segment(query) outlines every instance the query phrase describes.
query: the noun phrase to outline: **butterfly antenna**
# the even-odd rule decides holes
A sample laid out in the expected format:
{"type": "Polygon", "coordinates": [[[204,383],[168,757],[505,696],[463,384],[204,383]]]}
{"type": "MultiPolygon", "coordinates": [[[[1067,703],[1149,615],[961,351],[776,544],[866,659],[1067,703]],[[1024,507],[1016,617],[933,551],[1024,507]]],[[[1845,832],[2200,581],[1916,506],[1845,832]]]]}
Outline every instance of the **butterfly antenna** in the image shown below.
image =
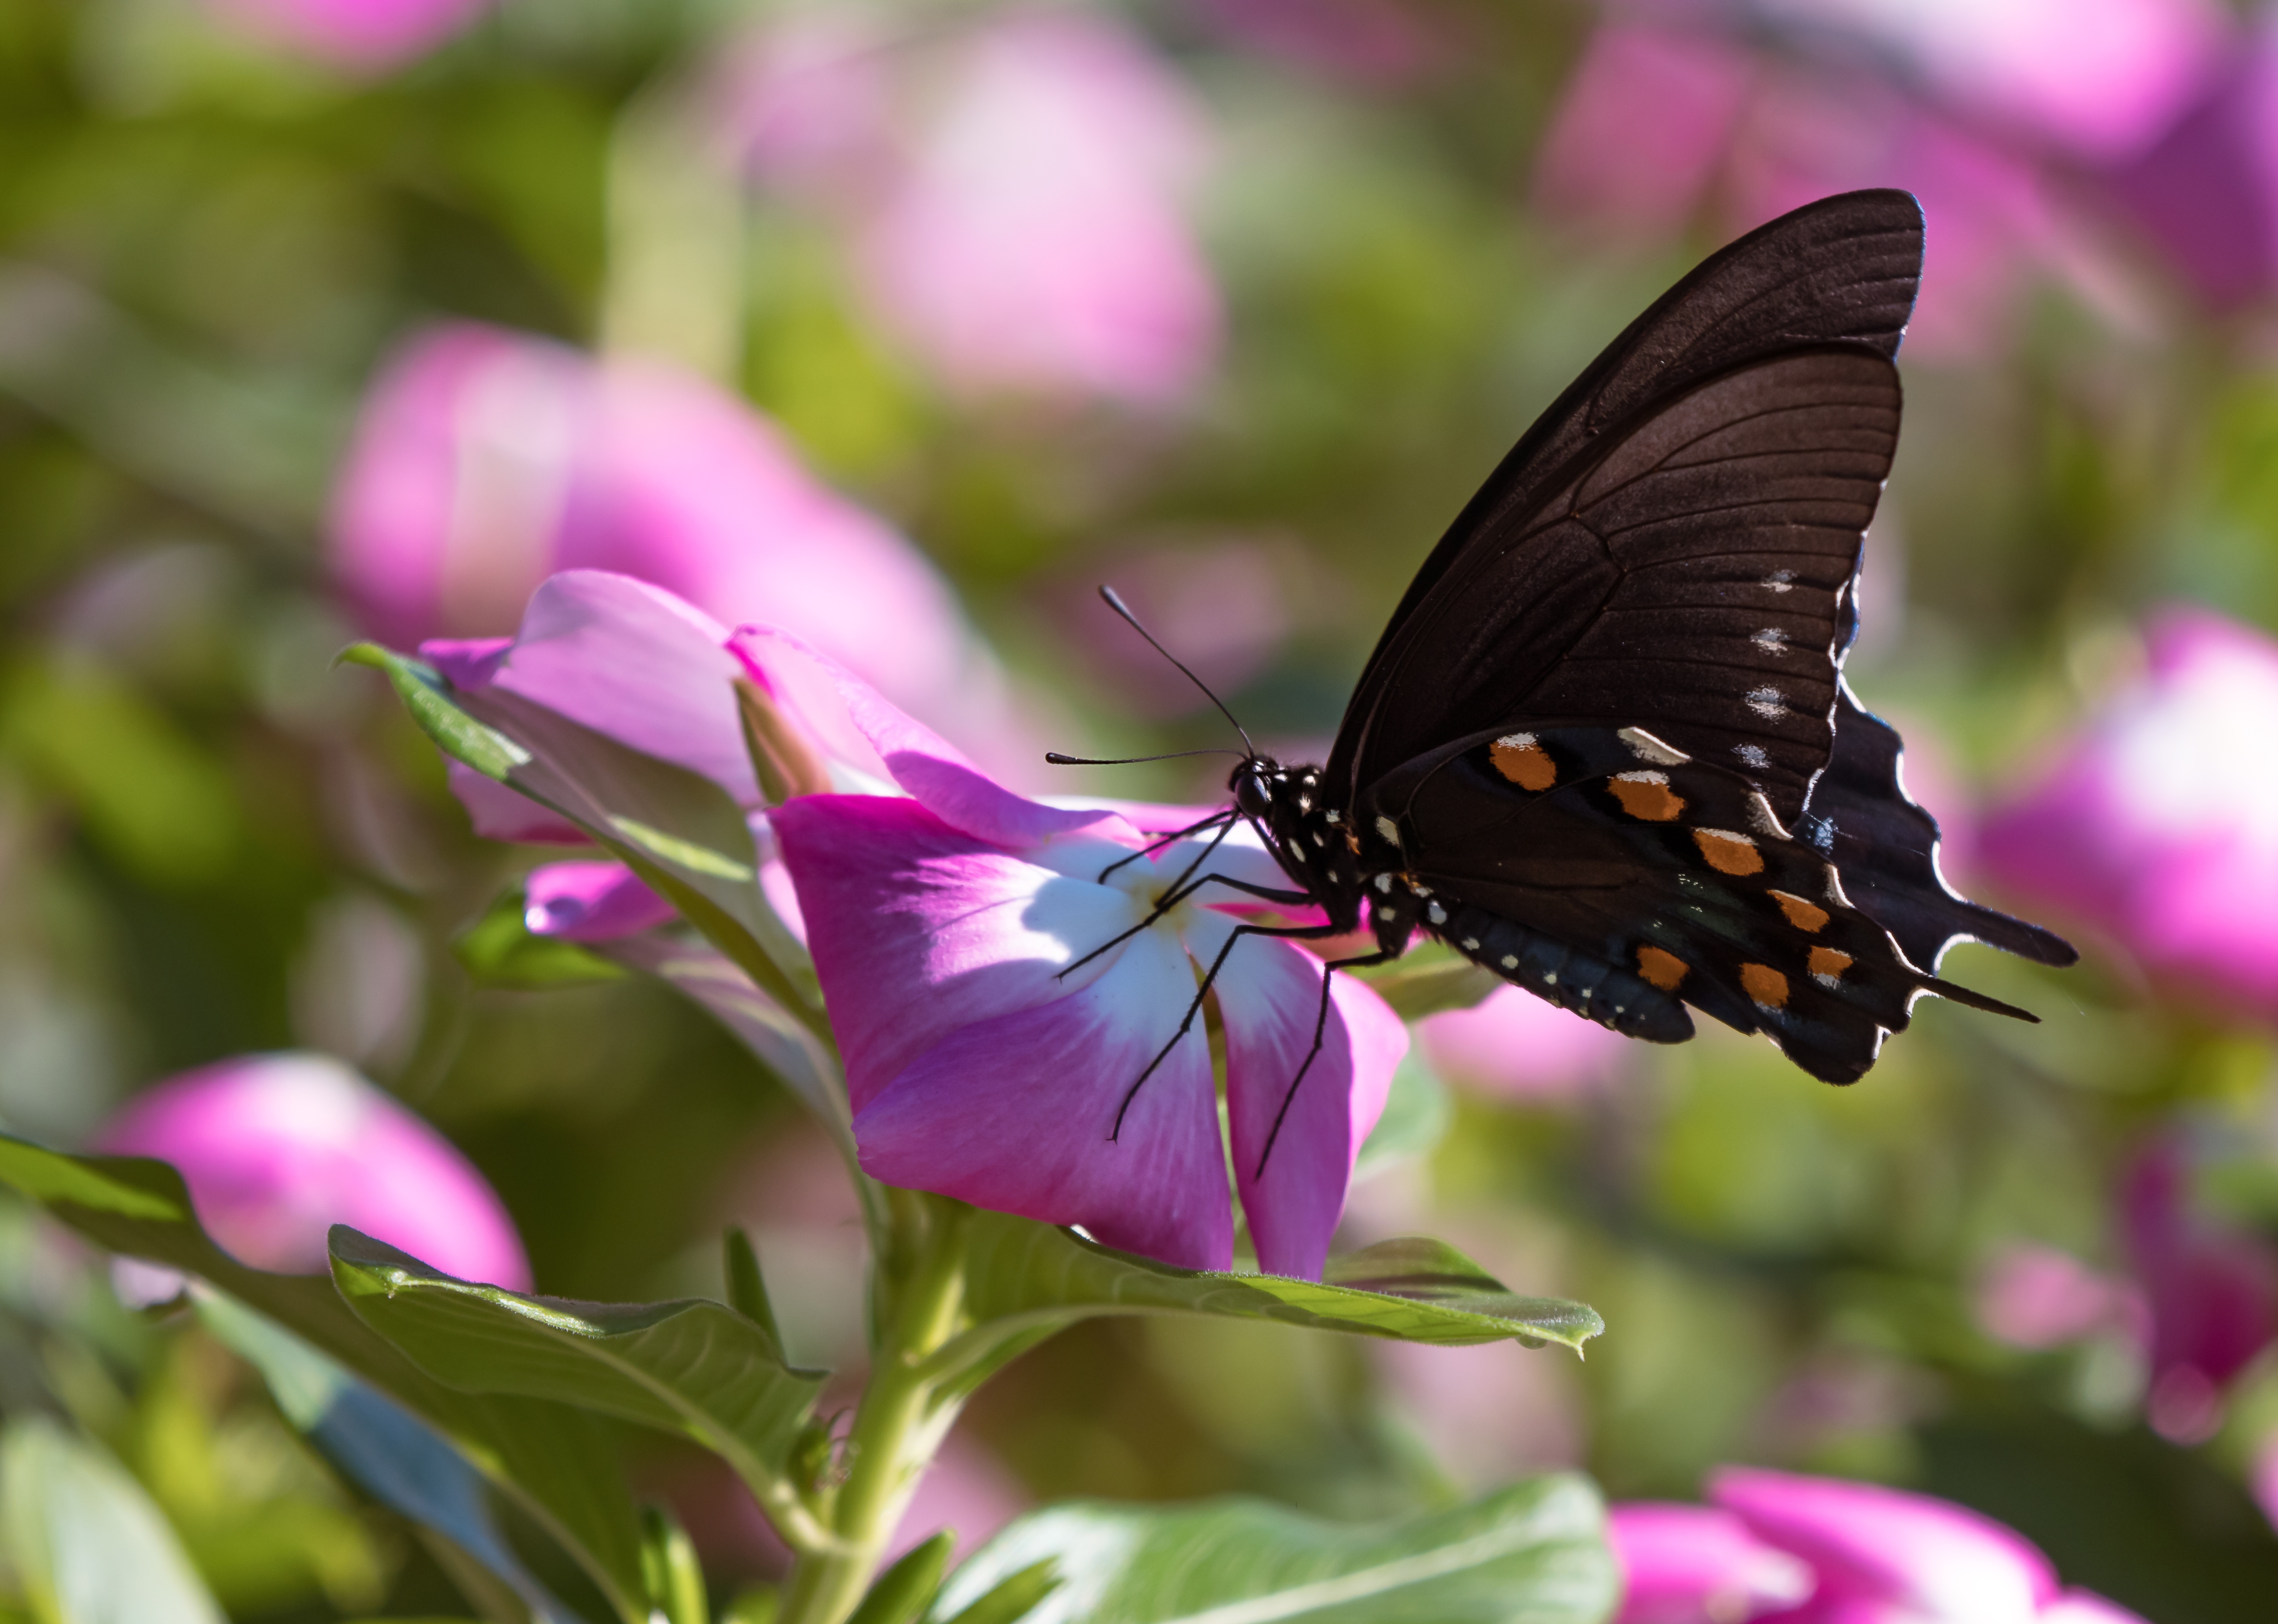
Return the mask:
{"type": "Polygon", "coordinates": [[[1242,752],[1222,747],[1190,750],[1138,758],[1120,759],[1096,759],[1078,758],[1054,751],[1046,751],[1045,759],[1050,765],[1126,765],[1139,764],[1209,754],[1231,754],[1239,757],[1242,752]]]}
{"type": "Polygon", "coordinates": [[[1225,704],[1187,665],[1173,655],[1143,627],[1135,615],[1112,587],[1103,583],[1098,589],[1099,594],[1107,606],[1195,684],[1243,738],[1248,756],[1254,758],[1258,752],[1246,730],[1225,704]]]}

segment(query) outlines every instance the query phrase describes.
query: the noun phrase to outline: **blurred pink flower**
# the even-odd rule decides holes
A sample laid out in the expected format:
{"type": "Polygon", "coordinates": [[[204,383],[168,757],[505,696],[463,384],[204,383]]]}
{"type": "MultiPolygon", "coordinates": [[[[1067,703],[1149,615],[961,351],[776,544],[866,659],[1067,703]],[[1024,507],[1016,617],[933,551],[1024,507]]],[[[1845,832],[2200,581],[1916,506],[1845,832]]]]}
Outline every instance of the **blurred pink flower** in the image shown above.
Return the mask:
{"type": "Polygon", "coordinates": [[[1515,987],[1498,987],[1476,1007],[1435,1013],[1419,1021],[1416,1032],[1433,1070],[1449,1081],[1509,1099],[1548,1102],[1571,1099],[1617,1075],[1629,1052],[1631,1041],[1515,987]]]}
{"type": "Polygon", "coordinates": [[[2259,1507],[2274,1529],[2278,1529],[2278,1428],[2267,1432],[2257,1446],[2249,1464],[2249,1488],[2259,1507]]]}
{"type": "Polygon", "coordinates": [[[2228,38],[2227,19],[2213,0],[1758,0],[1758,14],[1806,39],[1817,33],[1836,48],[1862,46],[1890,59],[1928,92],[1958,109],[2015,133],[2050,141],[2090,159],[2114,159],[2139,150],[2167,127],[2198,91],[2228,38]]]}
{"type": "Polygon", "coordinates": [[[2100,926],[2175,995],[2266,1020],[2278,1017],[2278,915],[2267,903],[2278,892],[2278,758],[2255,746],[2278,713],[2278,642],[2206,610],[2177,607],[2157,616],[2148,632],[2149,670],[2105,705],[2048,771],[1982,828],[1981,865],[2018,898],[2100,926]]]}
{"type": "Polygon", "coordinates": [[[601,942],[654,927],[676,917],[674,908],[620,864],[604,861],[572,861],[543,865],[528,875],[525,884],[525,926],[531,934],[577,942],[601,942]]]}
{"type": "Polygon", "coordinates": [[[1810,1596],[1817,1582],[1811,1567],[1797,1558],[1755,1538],[1738,1515],[1708,1506],[1633,1501],[1609,1507],[1609,1536],[1624,1579],[1622,1606],[1614,1624],[1738,1624],[1800,1603],[1810,1596]]]}
{"type": "Polygon", "coordinates": [[[232,1254],[256,1269],[320,1273],[327,1268],[326,1230],[333,1224],[348,1224],[456,1277],[527,1291],[531,1286],[530,1266],[511,1221],[496,1194],[472,1165],[435,1130],[337,1060],[314,1054],[282,1053],[226,1061],[169,1079],[131,1101],[98,1136],[105,1153],[164,1158],[183,1173],[203,1225],[232,1254]]]}
{"type": "Polygon", "coordinates": [[[1739,1624],[1739,1620],[1783,1624],[2144,1624],[2137,1616],[2083,1590],[2064,1590],[2046,1558],[2029,1542],[1998,1522],[1948,1501],[1875,1485],[1750,1468],[1725,1468],[1712,1475],[1708,1497],[1715,1509],[1647,1505],[1613,1507],[1612,1537],[1631,1587],[1617,1624],[1739,1624]]]}
{"type": "Polygon", "coordinates": [[[2111,169],[2106,180],[2123,208],[2142,224],[2198,296],[2219,309],[2232,308],[2278,289],[2278,17],[2273,17],[2212,77],[2198,102],[2151,150],[2111,169]]]}
{"type": "Polygon", "coordinates": [[[372,72],[395,67],[422,55],[462,30],[489,7],[490,0],[204,0],[210,10],[245,32],[348,69],[372,72]]]}
{"type": "Polygon", "coordinates": [[[1968,356],[1999,339],[2014,290],[2034,264],[2060,263],[2056,224],[2032,163],[1967,130],[1882,80],[1854,69],[1814,69],[1747,50],[1732,38],[1704,29],[1652,28],[1615,21],[1594,34],[1545,137],[1535,178],[1536,195],[1547,210],[1569,221],[1650,239],[1669,235],[1713,202],[1724,232],[1749,230],[1802,203],[1844,189],[1890,186],[1915,192],[1924,208],[1931,246],[1910,340],[1918,350],[1968,356]]]}
{"type": "Polygon", "coordinates": [[[511,631],[538,583],[559,569],[608,569],[656,583],[727,625],[756,619],[784,627],[862,674],[898,703],[940,717],[969,742],[1008,728],[1001,676],[965,623],[948,586],[920,553],[879,520],[815,482],[776,430],[745,404],[697,377],[650,359],[592,359],[553,342],[466,323],[429,330],[401,349],[374,385],[334,494],[330,533],[334,578],[374,634],[402,645],[424,637],[493,635],[511,631]]]}
{"type": "Polygon", "coordinates": [[[2213,1435],[2221,1422],[2224,1390],[2278,1335],[2278,1262],[2267,1244],[2248,1232],[2221,1227],[2192,1213],[2188,1198],[2189,1169],[2180,1147],[2171,1142],[2154,1145],[2137,1158],[2121,1186],[2120,1214],[2130,1262],[2149,1302],[2151,1381],[2146,1398],[2147,1418],[2155,1430],[2177,1442],[2198,1443],[2213,1435]]]}
{"type": "Polygon", "coordinates": [[[2117,1326],[2127,1326],[2135,1317],[2133,1298],[2125,1285],[2103,1275],[2055,1247],[2018,1243],[1999,1251],[1978,1279],[1975,1300],[1978,1324],[1989,1336],[2014,1346],[2037,1352],[2062,1346],[2117,1326]]]}
{"type": "Polygon", "coordinates": [[[1634,26],[1611,20],[1594,31],[1570,79],[1539,152],[1533,190],[1540,206],[1557,217],[1651,239],[1679,231],[1701,206],[1754,89],[1759,69],[1749,51],[1714,34],[1634,26]]]}
{"type": "Polygon", "coordinates": [[[1363,85],[1394,88],[1411,84],[1446,65],[1456,55],[1449,37],[1402,0],[1189,0],[1189,7],[1207,27],[1233,42],[1363,85]]]}
{"type": "Polygon", "coordinates": [[[1218,291],[1183,210],[1208,143],[1204,112],[1173,70],[1137,35],[1105,14],[1063,5],[1013,5],[943,37],[898,36],[825,15],[796,17],[770,32],[735,68],[727,124],[762,179],[816,195],[847,216],[861,281],[876,315],[951,387],[967,394],[1004,392],[1167,405],[1191,394],[1214,359],[1223,323],[1218,291]]]}

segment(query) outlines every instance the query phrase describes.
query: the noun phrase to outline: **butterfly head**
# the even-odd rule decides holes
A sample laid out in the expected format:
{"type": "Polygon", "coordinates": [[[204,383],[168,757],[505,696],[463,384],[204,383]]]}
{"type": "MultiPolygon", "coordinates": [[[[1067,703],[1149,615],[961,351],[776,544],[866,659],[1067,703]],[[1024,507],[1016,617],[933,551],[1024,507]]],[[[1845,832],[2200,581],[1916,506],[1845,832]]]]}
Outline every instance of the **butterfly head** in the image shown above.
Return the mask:
{"type": "Polygon", "coordinates": [[[1270,758],[1250,754],[1238,764],[1228,777],[1228,788],[1237,809],[1248,819],[1261,822],[1271,822],[1279,796],[1288,794],[1287,783],[1290,774],[1270,758]]]}

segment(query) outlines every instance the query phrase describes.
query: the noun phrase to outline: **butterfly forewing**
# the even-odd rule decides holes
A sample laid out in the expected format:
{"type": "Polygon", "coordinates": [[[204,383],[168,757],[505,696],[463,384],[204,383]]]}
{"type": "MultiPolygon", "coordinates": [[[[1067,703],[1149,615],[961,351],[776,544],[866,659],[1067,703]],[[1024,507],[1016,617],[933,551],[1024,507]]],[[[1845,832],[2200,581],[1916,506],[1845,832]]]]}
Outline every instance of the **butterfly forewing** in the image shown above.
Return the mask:
{"type": "Polygon", "coordinates": [[[1633,417],[1507,543],[1474,549],[1423,605],[1389,667],[1396,682],[1430,693],[1424,707],[1387,707],[1359,759],[1363,787],[1445,740],[1530,716],[1592,717],[1645,726],[1691,754],[1734,766],[1765,789],[1784,818],[1794,818],[1831,748],[1838,608],[1896,444],[1900,398],[1895,369],[1876,352],[1818,347],[1753,362],[1707,381],[1633,417]]]}
{"type": "MultiPolygon", "coordinates": [[[[1710,257],[1632,324],[1556,400],[1502,461],[1425,561],[1391,619],[1357,687],[1328,766],[1327,782],[1356,789],[1364,780],[1359,766],[1377,721],[1387,713],[1410,717],[1424,699],[1418,690],[1429,671],[1396,682],[1391,669],[1418,635],[1417,612],[1464,558],[1507,542],[1572,475],[1601,435],[1643,408],[1754,359],[1828,342],[1851,343],[1887,358],[1895,354],[1913,304],[1923,261],[1923,229],[1920,208],[1907,193],[1884,190],[1853,193],[1821,201],[1781,217],[1710,257]]],[[[1554,589],[1558,583],[1555,558],[1512,560],[1510,568],[1554,589]]],[[[1417,752],[1393,748],[1368,751],[1378,766],[1417,752]]],[[[1460,729],[1429,729],[1443,738],[1460,729]]]]}

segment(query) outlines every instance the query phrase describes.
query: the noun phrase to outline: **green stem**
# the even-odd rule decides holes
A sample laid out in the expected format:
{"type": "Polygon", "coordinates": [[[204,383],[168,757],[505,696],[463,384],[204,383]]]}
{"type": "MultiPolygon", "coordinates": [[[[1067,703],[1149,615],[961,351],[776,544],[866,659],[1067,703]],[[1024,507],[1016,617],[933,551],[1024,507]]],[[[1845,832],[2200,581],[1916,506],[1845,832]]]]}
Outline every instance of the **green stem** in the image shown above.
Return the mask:
{"type": "Polygon", "coordinates": [[[882,1320],[874,1364],[847,1445],[847,1476],[829,1499],[827,1515],[837,1541],[831,1549],[802,1553],[786,1585],[778,1624],[842,1624],[861,1601],[913,1491],[955,1417],[958,1405],[945,1401],[925,1369],[928,1360],[959,1331],[964,1318],[963,1231],[972,1209],[952,1201],[889,1191],[895,1245],[878,1258],[882,1320]]]}

